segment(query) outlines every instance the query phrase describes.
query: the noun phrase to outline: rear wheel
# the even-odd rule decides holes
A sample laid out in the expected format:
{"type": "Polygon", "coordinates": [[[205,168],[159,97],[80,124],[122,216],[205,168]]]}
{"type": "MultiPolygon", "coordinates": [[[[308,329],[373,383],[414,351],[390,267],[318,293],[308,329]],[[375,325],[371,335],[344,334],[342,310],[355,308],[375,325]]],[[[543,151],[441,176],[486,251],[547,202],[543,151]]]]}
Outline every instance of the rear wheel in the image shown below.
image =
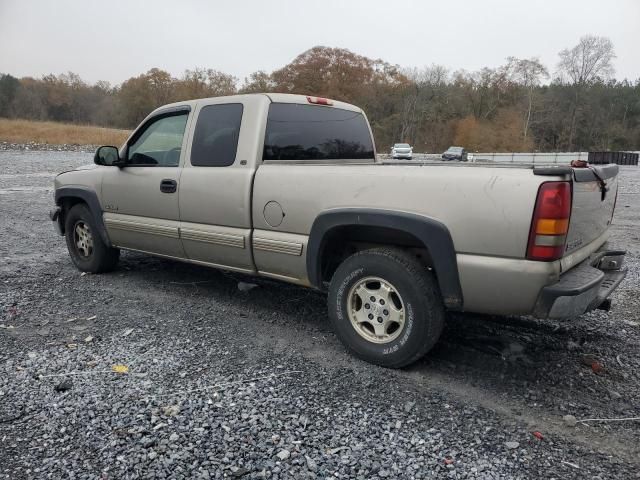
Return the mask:
{"type": "Polygon", "coordinates": [[[73,262],[78,269],[85,272],[100,273],[113,270],[118,263],[120,251],[105,244],[99,234],[97,225],[87,206],[83,204],[76,204],[67,212],[65,220],[65,234],[68,251],[73,262]]]}
{"type": "Polygon", "coordinates": [[[379,248],[356,253],[345,260],[337,269],[331,282],[329,294],[329,314],[337,335],[349,350],[357,356],[369,362],[391,368],[399,368],[414,362],[425,354],[437,341],[444,327],[445,311],[434,276],[413,256],[397,248],[379,248]]]}

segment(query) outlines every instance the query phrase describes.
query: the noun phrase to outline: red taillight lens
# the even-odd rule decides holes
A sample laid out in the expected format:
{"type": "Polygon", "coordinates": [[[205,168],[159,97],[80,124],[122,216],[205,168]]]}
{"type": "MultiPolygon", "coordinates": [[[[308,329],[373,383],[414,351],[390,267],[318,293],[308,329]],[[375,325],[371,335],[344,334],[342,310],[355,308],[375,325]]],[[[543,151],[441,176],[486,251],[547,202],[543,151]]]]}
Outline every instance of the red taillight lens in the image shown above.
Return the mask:
{"type": "Polygon", "coordinates": [[[565,247],[571,211],[571,184],[567,182],[546,182],[541,184],[539,188],[532,220],[527,251],[527,259],[539,261],[553,261],[562,257],[565,247]]]}
{"type": "Polygon", "coordinates": [[[328,106],[334,105],[332,101],[326,98],[318,97],[307,96],[307,99],[309,103],[321,105],[330,105],[328,106]]]}

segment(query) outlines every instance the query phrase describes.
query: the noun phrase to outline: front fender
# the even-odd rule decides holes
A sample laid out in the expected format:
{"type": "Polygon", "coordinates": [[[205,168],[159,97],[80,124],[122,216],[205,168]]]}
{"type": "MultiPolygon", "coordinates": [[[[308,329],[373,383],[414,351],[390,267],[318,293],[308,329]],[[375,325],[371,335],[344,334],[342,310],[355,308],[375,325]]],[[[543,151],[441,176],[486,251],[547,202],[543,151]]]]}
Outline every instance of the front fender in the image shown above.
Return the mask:
{"type": "MultiPolygon", "coordinates": [[[[86,203],[98,228],[98,232],[101,238],[107,246],[111,245],[102,216],[103,212],[96,192],[84,186],[78,185],[59,186],[55,192],[55,202],[58,207],[62,207],[64,203],[65,199],[79,199],[86,203]]],[[[62,231],[64,234],[64,221],[60,215],[59,220],[62,231]]]]}

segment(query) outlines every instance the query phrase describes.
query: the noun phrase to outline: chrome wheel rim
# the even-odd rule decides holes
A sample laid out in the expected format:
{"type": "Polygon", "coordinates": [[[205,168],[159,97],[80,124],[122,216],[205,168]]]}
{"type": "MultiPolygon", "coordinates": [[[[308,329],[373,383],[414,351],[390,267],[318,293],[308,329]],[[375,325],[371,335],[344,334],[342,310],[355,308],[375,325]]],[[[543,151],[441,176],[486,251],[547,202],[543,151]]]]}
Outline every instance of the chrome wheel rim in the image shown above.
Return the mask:
{"type": "Polygon", "coordinates": [[[372,277],[362,278],[352,286],[348,294],[348,313],[352,326],[359,335],[368,341],[379,344],[389,343],[398,338],[404,329],[405,319],[405,310],[403,301],[396,288],[389,282],[379,277],[372,277]]]}
{"type": "Polygon", "coordinates": [[[87,258],[90,257],[93,251],[93,239],[91,231],[89,225],[82,221],[80,221],[75,224],[74,231],[74,241],[76,248],[81,257],[87,258]]]}

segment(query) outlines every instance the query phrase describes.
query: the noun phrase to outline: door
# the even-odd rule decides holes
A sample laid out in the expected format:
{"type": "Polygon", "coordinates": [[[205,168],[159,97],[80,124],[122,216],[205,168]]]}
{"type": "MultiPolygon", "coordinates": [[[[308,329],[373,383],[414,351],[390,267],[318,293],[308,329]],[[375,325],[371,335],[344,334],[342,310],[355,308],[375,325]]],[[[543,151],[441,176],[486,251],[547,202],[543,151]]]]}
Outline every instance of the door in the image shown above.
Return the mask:
{"type": "Polygon", "coordinates": [[[180,233],[187,258],[193,261],[245,272],[254,272],[251,244],[251,191],[256,162],[260,153],[268,100],[267,96],[248,96],[235,99],[233,103],[228,103],[229,99],[208,99],[200,102],[196,109],[193,128],[181,179],[181,188],[179,194],[181,213],[180,233]]]}
{"type": "Polygon", "coordinates": [[[102,184],[102,197],[105,225],[112,243],[116,246],[180,258],[185,256],[179,236],[179,214],[178,201],[181,164],[185,144],[184,139],[189,117],[189,109],[177,110],[173,109],[165,114],[161,112],[143,123],[129,141],[124,152],[126,163],[122,168],[110,168],[105,171],[102,184]]]}

